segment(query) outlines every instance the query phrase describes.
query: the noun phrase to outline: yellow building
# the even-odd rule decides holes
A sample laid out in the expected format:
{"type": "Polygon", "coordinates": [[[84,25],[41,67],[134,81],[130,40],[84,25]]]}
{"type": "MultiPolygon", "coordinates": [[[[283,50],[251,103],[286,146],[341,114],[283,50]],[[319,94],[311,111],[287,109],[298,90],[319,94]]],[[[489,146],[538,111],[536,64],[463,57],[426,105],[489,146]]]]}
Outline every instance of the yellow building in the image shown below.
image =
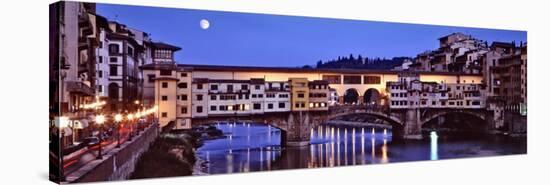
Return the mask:
{"type": "Polygon", "coordinates": [[[143,67],[143,72],[146,77],[144,84],[149,84],[144,86],[144,94],[154,94],[154,100],[152,105],[154,105],[158,107],[156,114],[160,126],[163,127],[167,125],[171,122],[173,122],[173,128],[178,129],[184,129],[191,128],[191,113],[190,108],[192,104],[191,99],[191,87],[192,73],[186,68],[179,68],[174,64],[156,64],[143,67]],[[152,82],[154,88],[145,88],[150,86],[152,82]]]}
{"type": "Polygon", "coordinates": [[[291,90],[291,111],[306,111],[308,110],[309,100],[309,94],[308,79],[306,78],[291,78],[289,79],[291,90]]]}

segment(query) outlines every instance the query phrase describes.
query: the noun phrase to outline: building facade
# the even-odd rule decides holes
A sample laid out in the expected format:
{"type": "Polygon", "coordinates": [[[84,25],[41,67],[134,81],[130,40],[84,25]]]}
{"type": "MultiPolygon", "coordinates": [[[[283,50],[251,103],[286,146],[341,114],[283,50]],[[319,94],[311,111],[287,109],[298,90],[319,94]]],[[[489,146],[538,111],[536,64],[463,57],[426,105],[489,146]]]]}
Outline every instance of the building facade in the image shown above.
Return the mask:
{"type": "Polygon", "coordinates": [[[472,74],[481,74],[482,64],[481,59],[487,51],[487,43],[468,35],[461,33],[453,33],[440,38],[439,39],[439,46],[436,50],[423,52],[417,55],[414,62],[408,66],[410,69],[416,71],[439,71],[460,72],[472,74]]]}
{"type": "Polygon", "coordinates": [[[469,82],[449,83],[425,82],[420,81],[419,75],[416,73],[411,72],[400,74],[399,81],[387,83],[390,98],[389,107],[393,109],[429,108],[448,108],[471,109],[480,109],[485,108],[484,96],[482,98],[482,84],[469,82]]]}

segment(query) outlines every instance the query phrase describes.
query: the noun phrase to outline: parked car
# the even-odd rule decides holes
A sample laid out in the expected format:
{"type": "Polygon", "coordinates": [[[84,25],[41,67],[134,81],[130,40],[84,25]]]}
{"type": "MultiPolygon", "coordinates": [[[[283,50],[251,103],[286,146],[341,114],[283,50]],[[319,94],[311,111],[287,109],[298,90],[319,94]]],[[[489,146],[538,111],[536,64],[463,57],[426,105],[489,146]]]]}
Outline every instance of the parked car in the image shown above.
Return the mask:
{"type": "Polygon", "coordinates": [[[92,136],[93,137],[88,137],[84,139],[83,144],[84,142],[87,146],[91,147],[89,146],[94,146],[99,144],[100,143],[100,139],[98,137],[92,136]]]}

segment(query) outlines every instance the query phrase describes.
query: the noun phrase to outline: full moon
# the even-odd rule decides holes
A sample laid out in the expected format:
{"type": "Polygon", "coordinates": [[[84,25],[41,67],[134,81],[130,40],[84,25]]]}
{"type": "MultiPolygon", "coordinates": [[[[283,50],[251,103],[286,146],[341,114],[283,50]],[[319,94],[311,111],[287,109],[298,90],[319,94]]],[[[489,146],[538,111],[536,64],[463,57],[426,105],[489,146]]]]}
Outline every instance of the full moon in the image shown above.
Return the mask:
{"type": "Polygon", "coordinates": [[[200,27],[205,30],[209,28],[210,24],[208,20],[204,19],[203,18],[200,22],[200,27]]]}

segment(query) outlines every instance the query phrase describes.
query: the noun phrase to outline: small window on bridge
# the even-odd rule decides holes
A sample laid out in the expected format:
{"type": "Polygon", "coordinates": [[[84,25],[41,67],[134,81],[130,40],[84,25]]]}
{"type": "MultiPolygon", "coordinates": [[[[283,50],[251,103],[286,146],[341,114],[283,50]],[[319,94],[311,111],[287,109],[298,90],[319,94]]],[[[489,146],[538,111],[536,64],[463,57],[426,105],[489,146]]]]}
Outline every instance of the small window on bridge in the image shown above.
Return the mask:
{"type": "Polygon", "coordinates": [[[187,83],[183,82],[181,83],[179,83],[178,86],[180,88],[187,88],[187,83]]]}
{"type": "Polygon", "coordinates": [[[344,76],[344,84],[361,84],[361,76],[344,76]]]}
{"type": "Polygon", "coordinates": [[[364,76],[364,84],[380,84],[381,82],[381,78],[378,76],[364,76]]]}
{"type": "Polygon", "coordinates": [[[339,75],[323,75],[322,79],[329,82],[329,84],[341,84],[341,76],[339,75]]]}
{"type": "Polygon", "coordinates": [[[256,110],[260,110],[261,108],[261,104],[259,103],[254,103],[253,105],[253,109],[256,110]]]}
{"type": "Polygon", "coordinates": [[[214,84],[213,83],[210,87],[211,90],[218,90],[218,85],[214,84]]]}
{"type": "Polygon", "coordinates": [[[181,110],[182,115],[183,114],[187,114],[187,107],[182,107],[181,110]]]}

